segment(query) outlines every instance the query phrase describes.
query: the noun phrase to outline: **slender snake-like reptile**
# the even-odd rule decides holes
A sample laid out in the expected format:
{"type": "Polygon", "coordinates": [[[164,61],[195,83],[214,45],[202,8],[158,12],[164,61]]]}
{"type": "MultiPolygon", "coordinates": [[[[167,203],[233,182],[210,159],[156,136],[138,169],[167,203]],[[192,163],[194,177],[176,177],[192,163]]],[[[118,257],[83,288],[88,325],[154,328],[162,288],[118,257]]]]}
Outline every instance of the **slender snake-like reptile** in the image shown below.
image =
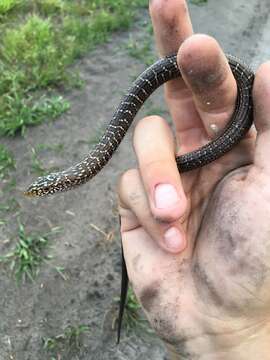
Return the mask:
{"type": "MultiPolygon", "coordinates": [[[[66,170],[38,178],[35,182],[30,185],[25,194],[29,196],[43,196],[69,190],[86,182],[95,176],[107,163],[123,139],[135,116],[148,97],[160,86],[168,81],[181,76],[181,73],[178,67],[176,55],[174,54],[159,60],[143,72],[135,81],[120,103],[99,142],[89,154],[82,161],[66,170]]],[[[245,65],[233,56],[227,55],[228,61],[237,83],[238,92],[235,109],[231,119],[225,130],[212,141],[200,148],[189,153],[176,157],[176,161],[178,168],[181,173],[201,167],[215,160],[223,155],[239,142],[250,128],[253,121],[252,90],[254,78],[254,73],[245,65]]],[[[119,343],[122,318],[124,310],[128,285],[128,279],[126,266],[122,251],[122,279],[118,329],[118,341],[119,343]]]]}

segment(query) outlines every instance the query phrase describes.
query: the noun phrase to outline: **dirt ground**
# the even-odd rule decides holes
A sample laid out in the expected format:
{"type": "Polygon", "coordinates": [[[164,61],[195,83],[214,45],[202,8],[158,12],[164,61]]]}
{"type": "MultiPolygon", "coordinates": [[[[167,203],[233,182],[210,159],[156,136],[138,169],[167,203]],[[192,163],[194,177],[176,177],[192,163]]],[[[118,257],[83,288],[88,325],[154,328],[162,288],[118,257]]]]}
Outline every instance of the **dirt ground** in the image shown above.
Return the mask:
{"type": "MultiPolygon", "coordinates": [[[[166,358],[165,351],[158,339],[143,333],[139,335],[122,333],[121,345],[115,346],[115,333],[111,330],[112,304],[119,293],[121,264],[120,259],[120,240],[118,232],[117,207],[115,188],[119,175],[126,169],[135,165],[131,144],[131,130],[117,152],[106,168],[90,183],[73,191],[49,198],[31,200],[23,198],[21,193],[35,176],[31,171],[31,148],[41,144],[51,145],[62,144],[64,151],[57,152],[46,148],[40,154],[40,158],[45,165],[64,168],[79,160],[88,152],[89,142],[95,140],[100,129],[109,119],[122,94],[129,86],[132,79],[145,68],[143,62],[130,57],[127,52],[127,45],[131,36],[143,40],[146,36],[146,26],[149,22],[148,14],[143,12],[140,19],[134,26],[131,33],[116,33],[107,44],[99,48],[77,63],[75,68],[79,70],[86,86],[81,90],[66,91],[63,95],[67,96],[71,103],[71,110],[55,122],[45,124],[28,130],[25,138],[4,139],[0,140],[12,150],[16,158],[17,168],[15,174],[17,184],[15,195],[19,205],[18,210],[9,216],[7,224],[1,227],[0,240],[0,252],[5,254],[13,244],[12,239],[16,230],[18,213],[29,231],[45,232],[58,225],[64,230],[51,241],[52,248],[48,251],[55,257],[49,262],[64,268],[65,280],[56,272],[53,266],[43,265],[35,283],[27,283],[19,287],[6,271],[0,269],[0,360],[51,360],[52,356],[43,349],[42,339],[60,334],[69,324],[89,324],[90,332],[83,335],[83,345],[80,350],[73,353],[64,352],[57,360],[108,360],[143,360],[149,359],[162,360],[166,358]],[[112,232],[113,238],[108,240],[97,228],[107,234],[112,232]]],[[[226,51],[243,59],[255,68],[262,62],[270,58],[270,0],[239,0],[227,3],[223,0],[209,0],[206,6],[190,5],[195,31],[211,34],[218,39],[226,51]]],[[[162,89],[147,102],[139,116],[157,112],[168,118],[168,114],[162,98],[162,89]]],[[[7,200],[7,192],[2,199],[7,200]]]]}

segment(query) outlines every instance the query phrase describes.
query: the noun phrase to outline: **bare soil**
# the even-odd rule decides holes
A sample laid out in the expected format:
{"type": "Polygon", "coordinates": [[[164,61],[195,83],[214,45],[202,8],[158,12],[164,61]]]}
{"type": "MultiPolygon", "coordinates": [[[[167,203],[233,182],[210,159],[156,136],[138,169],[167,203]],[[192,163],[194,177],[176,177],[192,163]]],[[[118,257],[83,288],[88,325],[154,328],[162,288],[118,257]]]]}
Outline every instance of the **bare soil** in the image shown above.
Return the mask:
{"type": "MultiPolygon", "coordinates": [[[[119,294],[121,262],[120,251],[120,239],[118,231],[117,201],[115,190],[118,177],[124,170],[136,166],[131,144],[132,129],[128,134],[119,149],[105,169],[90,183],[73,191],[44,199],[24,199],[21,193],[35,176],[31,169],[31,148],[41,143],[49,145],[63,144],[63,151],[43,150],[39,155],[44,165],[65,168],[82,158],[88,151],[90,142],[95,140],[100,129],[109,120],[114,109],[133,78],[145,68],[144,63],[128,56],[126,46],[130,35],[144,40],[149,19],[144,11],[130,33],[118,33],[105,45],[100,47],[77,63],[74,70],[79,69],[86,86],[81,90],[66,91],[63,95],[67,96],[72,105],[71,110],[56,121],[29,129],[25,138],[4,139],[0,140],[15,153],[17,168],[14,174],[17,185],[13,192],[19,205],[17,211],[9,214],[7,224],[1,227],[0,240],[0,250],[3,255],[14,245],[18,214],[29,231],[45,232],[58,225],[64,230],[50,242],[53,247],[48,251],[54,256],[50,264],[65,267],[66,282],[52,267],[44,263],[35,282],[18,286],[7,270],[0,269],[0,360],[51,360],[52,356],[43,349],[42,339],[61,334],[68,325],[88,324],[91,331],[83,335],[83,344],[79,350],[61,352],[57,360],[153,359],[158,360],[166,359],[165,350],[158,339],[145,333],[123,333],[121,344],[116,347],[112,321],[115,315],[114,300],[119,294]],[[112,234],[109,239],[103,234],[112,234]]],[[[228,3],[223,0],[209,0],[206,6],[190,5],[195,31],[214,35],[226,51],[245,59],[246,63],[258,64],[270,58],[269,36],[270,32],[270,0],[239,0],[228,3]]],[[[139,116],[157,112],[169,118],[160,90],[145,105],[139,116]]],[[[7,200],[11,193],[4,192],[3,201],[7,200]]]]}

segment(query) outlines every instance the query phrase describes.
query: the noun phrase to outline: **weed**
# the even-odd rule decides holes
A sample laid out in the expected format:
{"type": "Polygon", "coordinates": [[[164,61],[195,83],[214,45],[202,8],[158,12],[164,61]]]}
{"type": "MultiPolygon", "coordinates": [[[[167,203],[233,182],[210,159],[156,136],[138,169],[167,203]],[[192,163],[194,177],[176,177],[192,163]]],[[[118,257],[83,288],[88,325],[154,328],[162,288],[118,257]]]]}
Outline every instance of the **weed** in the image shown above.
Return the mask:
{"type": "Polygon", "coordinates": [[[135,0],[134,2],[134,0],[130,2],[133,6],[141,7],[144,8],[148,8],[149,2],[148,0],[135,0]]]}
{"type": "Polygon", "coordinates": [[[140,311],[141,307],[132,289],[130,288],[129,287],[128,291],[126,303],[125,308],[124,320],[124,324],[127,329],[127,331],[134,330],[138,325],[141,320],[141,316],[139,313],[139,309],[140,311]]]}
{"type": "Polygon", "coordinates": [[[92,228],[103,236],[105,241],[109,242],[113,241],[114,237],[114,230],[112,230],[108,232],[106,232],[98,227],[98,226],[92,223],[90,223],[90,227],[92,228]]]}
{"type": "Polygon", "coordinates": [[[5,219],[1,219],[0,217],[0,227],[4,225],[6,225],[7,221],[5,219]]]}
{"type": "Polygon", "coordinates": [[[38,151],[34,148],[31,148],[32,154],[31,163],[31,167],[34,173],[38,175],[39,176],[43,176],[48,174],[51,172],[57,171],[59,169],[56,167],[45,168],[42,162],[39,158],[37,152],[38,151]]]}
{"type": "Polygon", "coordinates": [[[41,143],[36,146],[36,151],[39,152],[45,150],[49,150],[53,151],[57,153],[61,153],[64,149],[64,145],[63,143],[53,144],[45,144],[41,143]]]}
{"type": "Polygon", "coordinates": [[[77,75],[72,73],[69,67],[78,58],[97,45],[107,40],[110,33],[118,29],[128,28],[133,20],[136,8],[147,5],[147,0],[102,0],[73,2],[68,0],[29,0],[25,2],[20,0],[2,0],[3,12],[7,12],[12,8],[16,9],[3,20],[0,47],[0,135],[6,135],[13,136],[18,131],[24,132],[27,126],[36,125],[49,118],[57,117],[69,108],[69,104],[59,96],[51,99],[42,97],[36,101],[38,93],[53,89],[57,89],[64,84],[75,86],[82,84],[77,75]]]}
{"type": "Polygon", "coordinates": [[[10,68],[8,74],[12,69],[16,71],[20,81],[20,84],[13,84],[16,85],[23,85],[23,87],[29,86],[33,88],[46,86],[58,81],[64,70],[63,57],[56,45],[56,35],[52,28],[52,23],[50,19],[43,19],[36,15],[32,15],[27,18],[27,21],[17,28],[7,30],[3,37],[2,44],[2,56],[6,63],[10,68]],[[54,76],[58,73],[58,77],[54,76]]]}
{"type": "Polygon", "coordinates": [[[0,3],[0,15],[5,15],[7,13],[19,4],[20,4],[21,1],[19,0],[1,0],[0,3]]]}
{"type": "Polygon", "coordinates": [[[149,35],[153,35],[154,33],[152,22],[151,22],[147,24],[146,27],[146,31],[149,35]]]}
{"type": "Polygon", "coordinates": [[[63,11],[65,7],[65,2],[61,0],[38,0],[37,3],[37,5],[41,14],[46,16],[55,15],[53,16],[57,15],[63,11]]]}
{"type": "Polygon", "coordinates": [[[0,212],[13,212],[17,210],[20,206],[15,197],[9,197],[8,201],[5,203],[1,203],[0,206],[0,212]]]}
{"type": "Polygon", "coordinates": [[[65,268],[60,266],[56,266],[54,267],[56,271],[64,281],[67,281],[68,278],[65,273],[65,268]]]}
{"type": "Polygon", "coordinates": [[[147,108],[146,115],[148,116],[155,115],[164,116],[168,111],[166,109],[159,107],[158,107],[153,106],[148,109],[147,108]]]}
{"type": "Polygon", "coordinates": [[[65,351],[65,353],[69,353],[72,351],[76,351],[80,349],[82,345],[82,335],[90,331],[89,326],[85,325],[77,325],[73,326],[69,325],[68,327],[64,329],[63,333],[60,334],[53,337],[43,338],[43,348],[47,351],[54,354],[56,357],[59,352],[65,351]]]}
{"type": "Polygon", "coordinates": [[[62,96],[55,96],[50,98],[42,97],[37,101],[33,101],[33,97],[23,98],[19,93],[13,96],[8,95],[2,97],[3,102],[0,101],[0,135],[6,135],[13,136],[19,131],[24,134],[27,126],[40,124],[45,120],[55,118],[69,109],[70,105],[62,96]],[[1,106],[4,101],[5,112],[1,113],[1,106]]]}
{"type": "Polygon", "coordinates": [[[14,189],[16,186],[16,179],[15,177],[11,177],[8,182],[6,182],[3,186],[2,191],[5,192],[10,192],[8,191],[14,190],[14,189]]]}
{"type": "Polygon", "coordinates": [[[145,333],[152,333],[152,331],[149,326],[147,321],[142,315],[142,310],[141,306],[136,297],[132,289],[130,287],[128,290],[127,297],[123,319],[123,325],[127,332],[128,333],[142,331],[145,333]]]}
{"type": "Polygon", "coordinates": [[[32,148],[31,151],[32,151],[31,166],[32,169],[34,173],[40,176],[42,176],[46,174],[47,172],[42,163],[40,159],[39,159],[35,148],[32,148]]]}
{"type": "Polygon", "coordinates": [[[53,235],[56,231],[52,231],[48,233],[43,235],[35,234],[29,234],[27,233],[23,224],[19,222],[18,235],[18,240],[16,245],[13,250],[6,254],[7,255],[0,256],[0,262],[9,265],[10,269],[14,274],[18,282],[24,282],[28,279],[33,281],[39,272],[41,264],[51,259],[51,255],[46,255],[45,250],[48,246],[49,237],[53,235]]]}
{"type": "Polygon", "coordinates": [[[127,50],[129,55],[139,60],[141,60],[148,66],[154,63],[155,59],[154,55],[152,54],[151,47],[152,42],[150,37],[143,40],[142,42],[131,37],[130,38],[127,44],[127,50]]]}
{"type": "Polygon", "coordinates": [[[10,170],[15,168],[15,161],[13,156],[9,150],[4,146],[0,144],[0,179],[2,179],[8,175],[10,170]]]}
{"type": "Polygon", "coordinates": [[[190,0],[191,3],[197,5],[203,5],[207,3],[209,1],[207,0],[190,0]]]}

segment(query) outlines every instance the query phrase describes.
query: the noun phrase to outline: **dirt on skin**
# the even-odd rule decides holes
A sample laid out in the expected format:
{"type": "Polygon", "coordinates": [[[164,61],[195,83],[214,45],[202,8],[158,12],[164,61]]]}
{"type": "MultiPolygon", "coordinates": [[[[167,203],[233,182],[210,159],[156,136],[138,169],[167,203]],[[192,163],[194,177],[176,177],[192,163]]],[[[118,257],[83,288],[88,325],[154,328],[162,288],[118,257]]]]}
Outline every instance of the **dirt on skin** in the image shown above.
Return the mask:
{"type": "MultiPolygon", "coordinates": [[[[7,201],[10,196],[15,196],[18,203],[17,210],[6,216],[7,223],[1,227],[0,240],[0,253],[5,254],[14,246],[18,215],[28,231],[45,232],[59,225],[64,230],[49,241],[52,248],[47,251],[54,256],[48,264],[43,264],[35,282],[17,286],[9,271],[0,268],[0,360],[53,360],[53,354],[44,349],[43,338],[50,338],[62,333],[68,325],[88,325],[90,331],[84,334],[81,348],[61,351],[55,359],[60,360],[154,359],[159,360],[165,359],[165,349],[158,339],[143,332],[138,335],[123,331],[120,345],[116,346],[112,323],[115,318],[115,298],[119,295],[121,263],[116,194],[115,190],[118,177],[125,170],[136,165],[131,145],[132,129],[128,134],[119,149],[104,170],[88,184],[70,192],[43,199],[25,199],[21,193],[35,176],[31,164],[31,148],[40,144],[53,145],[62,144],[63,151],[45,149],[39,153],[40,160],[48,167],[55,166],[63,169],[81,159],[88,151],[90,142],[96,141],[99,131],[110,118],[121,97],[135,76],[145,68],[143,62],[130,57],[127,52],[127,45],[131,36],[142,40],[150,36],[145,27],[149,22],[148,14],[144,11],[130,33],[118,33],[105,45],[100,47],[76,64],[75,69],[79,70],[86,86],[81,90],[74,90],[63,93],[71,102],[71,110],[56,121],[29,129],[25,138],[0,139],[14,152],[18,169],[13,173],[17,184],[15,189],[1,193],[1,203],[7,201]],[[65,281],[57,272],[53,266],[60,266],[64,268],[65,281]]],[[[226,51],[245,59],[246,63],[258,64],[270,58],[270,49],[267,35],[270,31],[270,0],[239,0],[230,3],[230,7],[222,0],[209,0],[206,6],[190,5],[195,31],[211,34],[216,37],[226,51]]],[[[158,113],[169,119],[160,89],[145,105],[139,116],[158,113]]],[[[1,184],[2,191],[5,184],[1,184]]]]}

